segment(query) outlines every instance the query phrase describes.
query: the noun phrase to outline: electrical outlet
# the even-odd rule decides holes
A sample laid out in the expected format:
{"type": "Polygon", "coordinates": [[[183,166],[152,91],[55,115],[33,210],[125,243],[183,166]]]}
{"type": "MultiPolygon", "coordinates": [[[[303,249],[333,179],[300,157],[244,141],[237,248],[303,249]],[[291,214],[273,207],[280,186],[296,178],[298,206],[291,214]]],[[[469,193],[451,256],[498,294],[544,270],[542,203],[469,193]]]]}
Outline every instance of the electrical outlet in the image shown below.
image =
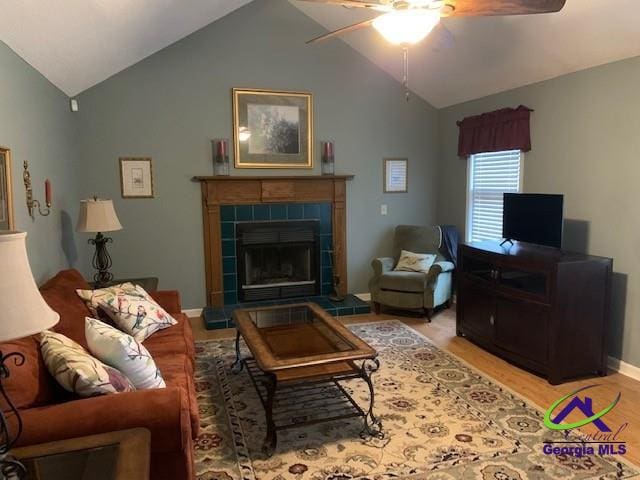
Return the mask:
{"type": "Polygon", "coordinates": [[[380,210],[381,215],[387,215],[388,209],[386,204],[382,204],[380,210]]]}

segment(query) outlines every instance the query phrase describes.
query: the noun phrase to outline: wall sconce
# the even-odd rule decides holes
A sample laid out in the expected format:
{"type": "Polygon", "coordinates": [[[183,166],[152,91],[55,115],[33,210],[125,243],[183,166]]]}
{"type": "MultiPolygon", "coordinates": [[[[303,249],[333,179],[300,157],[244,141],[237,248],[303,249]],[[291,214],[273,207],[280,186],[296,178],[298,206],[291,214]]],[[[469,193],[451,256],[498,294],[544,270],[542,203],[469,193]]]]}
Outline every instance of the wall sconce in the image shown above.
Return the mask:
{"type": "Polygon", "coordinates": [[[50,212],[52,193],[50,179],[45,179],[45,199],[46,209],[43,210],[39,201],[34,199],[31,183],[31,176],[28,167],[28,163],[25,159],[24,164],[23,178],[26,191],[26,202],[28,211],[31,218],[35,221],[35,215],[34,211],[36,207],[40,215],[43,216],[48,216],[50,212]]]}

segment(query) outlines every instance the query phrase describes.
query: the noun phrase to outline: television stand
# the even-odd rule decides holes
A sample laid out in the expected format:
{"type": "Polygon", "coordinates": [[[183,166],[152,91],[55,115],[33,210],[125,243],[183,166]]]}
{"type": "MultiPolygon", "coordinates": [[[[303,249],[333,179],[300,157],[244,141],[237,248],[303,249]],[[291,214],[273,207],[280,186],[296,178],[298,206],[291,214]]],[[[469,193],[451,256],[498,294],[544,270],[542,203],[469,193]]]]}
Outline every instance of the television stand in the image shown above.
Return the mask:
{"type": "Polygon", "coordinates": [[[610,306],[612,259],[567,252],[557,249],[517,242],[506,249],[497,240],[458,245],[458,300],[456,318],[456,331],[459,336],[463,336],[489,351],[513,363],[546,377],[551,384],[558,384],[577,377],[607,374],[607,337],[610,306]]]}

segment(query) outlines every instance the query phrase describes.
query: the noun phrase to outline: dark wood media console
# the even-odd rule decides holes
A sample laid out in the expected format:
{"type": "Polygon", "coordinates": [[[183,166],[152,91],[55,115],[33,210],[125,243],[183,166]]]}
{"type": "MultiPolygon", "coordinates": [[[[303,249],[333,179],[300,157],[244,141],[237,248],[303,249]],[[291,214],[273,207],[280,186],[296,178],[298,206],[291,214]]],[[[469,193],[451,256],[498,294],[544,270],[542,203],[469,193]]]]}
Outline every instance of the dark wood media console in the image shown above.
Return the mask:
{"type": "Polygon", "coordinates": [[[494,240],[460,245],[458,251],[458,279],[457,334],[465,337],[494,354],[546,377],[551,384],[557,384],[578,377],[596,374],[605,376],[607,372],[607,339],[613,259],[561,251],[557,249],[518,242],[502,246],[494,240]]]}

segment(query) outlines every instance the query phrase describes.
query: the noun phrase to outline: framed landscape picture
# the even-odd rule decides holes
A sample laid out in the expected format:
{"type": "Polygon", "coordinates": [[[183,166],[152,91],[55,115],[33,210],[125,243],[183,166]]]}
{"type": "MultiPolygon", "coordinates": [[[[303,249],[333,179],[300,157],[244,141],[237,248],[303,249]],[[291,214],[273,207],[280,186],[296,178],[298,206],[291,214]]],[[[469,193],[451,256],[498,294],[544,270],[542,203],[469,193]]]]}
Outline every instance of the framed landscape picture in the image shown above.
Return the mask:
{"type": "Polygon", "coordinates": [[[235,168],[313,168],[313,104],[312,93],[263,90],[253,90],[233,88],[233,125],[235,168]]]}
{"type": "Polygon", "coordinates": [[[12,230],[15,228],[14,223],[12,196],[11,157],[8,149],[0,147],[0,230],[12,230]]]}
{"type": "Polygon", "coordinates": [[[121,192],[123,198],[154,198],[154,193],[152,163],[152,158],[144,158],[127,157],[119,159],[120,163],[120,170],[121,192]]]}

